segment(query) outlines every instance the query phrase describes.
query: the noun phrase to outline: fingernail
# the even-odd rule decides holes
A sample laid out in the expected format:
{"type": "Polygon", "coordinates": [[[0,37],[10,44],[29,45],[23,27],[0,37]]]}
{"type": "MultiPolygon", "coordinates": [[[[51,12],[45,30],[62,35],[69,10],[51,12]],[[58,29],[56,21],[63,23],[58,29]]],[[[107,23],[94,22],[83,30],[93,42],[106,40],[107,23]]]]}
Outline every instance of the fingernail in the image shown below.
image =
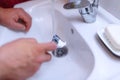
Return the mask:
{"type": "Polygon", "coordinates": [[[51,43],[55,45],[57,45],[57,42],[56,44],[53,40],[51,43]]]}
{"type": "Polygon", "coordinates": [[[51,43],[53,44],[55,48],[57,48],[57,44],[53,41],[51,43]]]}

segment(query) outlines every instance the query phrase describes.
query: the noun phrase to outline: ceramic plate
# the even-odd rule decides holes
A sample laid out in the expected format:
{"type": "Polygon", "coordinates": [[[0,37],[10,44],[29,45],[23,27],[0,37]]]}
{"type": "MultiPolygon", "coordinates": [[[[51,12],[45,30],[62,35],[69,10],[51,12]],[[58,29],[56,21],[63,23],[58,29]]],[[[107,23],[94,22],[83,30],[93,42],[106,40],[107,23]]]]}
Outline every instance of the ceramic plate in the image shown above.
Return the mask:
{"type": "Polygon", "coordinates": [[[97,33],[99,37],[109,50],[115,55],[120,57],[120,50],[115,49],[111,44],[109,41],[110,40],[107,40],[104,34],[104,29],[102,29],[97,32],[97,33]]]}

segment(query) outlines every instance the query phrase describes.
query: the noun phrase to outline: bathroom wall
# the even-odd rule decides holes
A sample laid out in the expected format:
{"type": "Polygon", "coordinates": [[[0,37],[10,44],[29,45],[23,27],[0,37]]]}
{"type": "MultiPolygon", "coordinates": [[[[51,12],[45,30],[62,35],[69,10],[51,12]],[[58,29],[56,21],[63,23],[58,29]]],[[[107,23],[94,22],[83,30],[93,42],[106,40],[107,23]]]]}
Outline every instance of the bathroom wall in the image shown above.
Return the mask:
{"type": "Polygon", "coordinates": [[[115,16],[120,19],[120,0],[98,0],[100,1],[100,5],[104,8],[109,12],[115,16]]]}

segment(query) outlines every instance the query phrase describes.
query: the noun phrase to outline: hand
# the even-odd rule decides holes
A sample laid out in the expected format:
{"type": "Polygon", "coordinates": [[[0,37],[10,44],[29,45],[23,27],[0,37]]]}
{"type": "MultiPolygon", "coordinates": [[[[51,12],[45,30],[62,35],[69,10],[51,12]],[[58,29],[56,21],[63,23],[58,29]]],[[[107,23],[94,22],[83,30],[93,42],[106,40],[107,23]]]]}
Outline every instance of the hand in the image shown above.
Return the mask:
{"type": "Polygon", "coordinates": [[[2,79],[0,75],[0,80],[26,80],[26,78],[28,78],[32,76],[38,69],[40,65],[44,62],[48,61],[52,58],[51,57],[47,52],[56,49],[56,44],[54,42],[44,43],[38,43],[35,39],[31,39],[26,38],[22,39],[21,39],[14,41],[2,46],[0,49],[0,71],[4,72],[4,74],[2,74],[2,79]]]}
{"type": "Polygon", "coordinates": [[[27,31],[30,29],[31,25],[32,18],[31,18],[29,14],[28,14],[21,8],[5,8],[7,9],[3,8],[0,8],[0,24],[1,24],[9,28],[14,30],[27,31]]]}

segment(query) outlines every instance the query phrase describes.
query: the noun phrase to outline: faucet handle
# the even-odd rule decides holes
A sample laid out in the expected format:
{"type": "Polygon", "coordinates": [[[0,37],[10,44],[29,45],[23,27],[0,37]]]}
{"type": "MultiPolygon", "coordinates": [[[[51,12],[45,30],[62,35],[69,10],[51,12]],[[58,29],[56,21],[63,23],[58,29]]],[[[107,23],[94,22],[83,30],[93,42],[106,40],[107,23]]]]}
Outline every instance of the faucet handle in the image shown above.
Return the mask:
{"type": "Polygon", "coordinates": [[[66,3],[64,6],[65,9],[74,9],[83,8],[90,5],[90,2],[87,0],[82,0],[84,1],[78,0],[74,2],[72,2],[66,3]]]}

